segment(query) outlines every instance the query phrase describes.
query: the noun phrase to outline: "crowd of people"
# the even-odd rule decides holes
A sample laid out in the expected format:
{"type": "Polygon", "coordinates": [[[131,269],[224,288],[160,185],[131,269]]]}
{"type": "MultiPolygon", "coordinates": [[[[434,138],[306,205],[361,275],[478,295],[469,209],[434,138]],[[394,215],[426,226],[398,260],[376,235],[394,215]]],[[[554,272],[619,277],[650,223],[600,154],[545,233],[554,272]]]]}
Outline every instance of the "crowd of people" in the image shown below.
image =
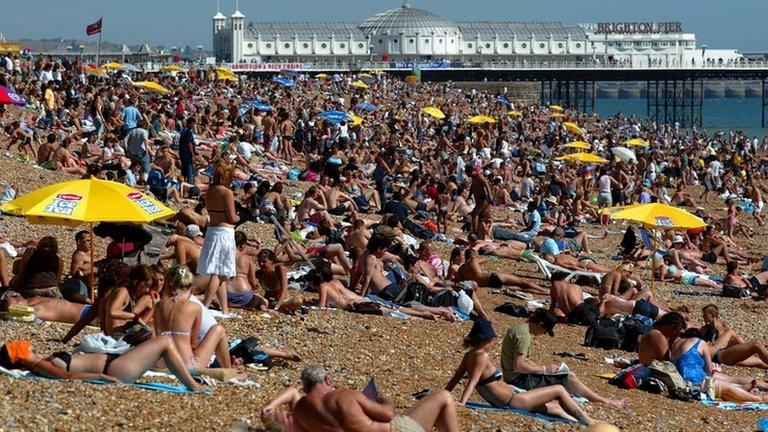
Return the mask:
{"type": "MultiPolygon", "coordinates": [[[[686,380],[697,386],[709,383],[724,400],[763,401],[764,381],[720,374],[717,363],[768,369],[768,350],[762,343],[744,340],[722,321],[714,304],[703,310],[704,327],[696,328],[687,317],[658,301],[639,274],[648,268],[651,278],[738,297],[767,298],[768,272],[762,271],[762,255],[744,246],[753,235],[746,214],[761,226],[768,165],[762,157],[768,142],[733,132],[711,134],[619,116],[604,119],[560,108],[508,102],[514,96],[463,89],[451,83],[412,83],[384,74],[351,74],[317,77],[292,72],[279,81],[262,78],[225,79],[216,69],[192,69],[188,72],[91,75],[84,61],[41,57],[13,62],[0,81],[28,101],[24,110],[0,108],[0,142],[20,159],[63,174],[114,180],[144,190],[179,210],[168,222],[166,250],[153,264],[125,264],[121,257],[142,245],[129,239],[115,240],[91,262],[89,232],[78,232],[68,268],[54,236],[34,240],[5,238],[0,256],[3,309],[28,305],[39,319],[74,324],[63,340],[70,341],[89,323],[96,322],[104,334],[129,341],[133,348],[123,354],[34,355],[28,341],[7,341],[0,349],[0,365],[50,377],[131,382],[153,367],[166,367],[193,392],[204,389],[192,376],[213,363],[226,369],[248,360],[233,355],[225,327],[217,323],[212,309],[227,316],[233,308],[280,314],[308,313],[311,307],[340,309],[352,313],[453,322],[472,320],[464,357],[442,391],[430,392],[403,415],[396,416],[387,398],[334,388],[327,370],[311,364],[302,371],[301,388],[290,388],[262,410],[264,421],[277,422],[286,430],[316,430],[320,418],[326,430],[459,430],[455,404],[465,405],[475,392],[490,405],[540,412],[587,424],[596,423],[571,396],[623,408],[627,401],[599,395],[559,365],[538,364],[530,357],[534,337],[553,333],[557,322],[590,326],[605,316],[641,316],[653,324],[638,340],[639,362],[672,361],[686,380]],[[688,208],[708,224],[704,230],[665,230],[653,243],[621,241],[614,262],[594,260],[592,241],[605,238],[606,207],[655,202],[688,208]],[[496,339],[492,313],[482,306],[479,291],[494,290],[545,304],[530,310],[528,320],[505,331],[499,369],[491,357],[496,339]],[[558,162],[556,157],[572,152],[563,144],[583,140],[592,152],[615,162],[608,165],[558,162]],[[548,272],[543,280],[515,274],[510,261],[532,262],[548,272]],[[611,150],[632,138],[648,141],[630,157],[615,157],[611,150]],[[268,224],[275,237],[274,243],[246,234],[245,223],[268,224]],[[169,90],[166,95],[132,86],[138,80],[155,80],[169,90]],[[724,215],[698,206],[719,199],[728,207],[724,215]],[[451,392],[465,377],[469,381],[455,401],[451,392]],[[703,194],[691,196],[692,185],[703,186],[703,194]],[[96,286],[90,287],[90,273],[97,273],[96,286]],[[481,113],[491,119],[466,121],[481,113]],[[565,121],[582,125],[576,133],[565,121]],[[502,270],[488,270],[489,261],[502,270]]],[[[296,351],[258,347],[268,357],[302,361],[296,351]]],[[[28,192],[22,185],[8,185],[12,195],[28,192]]]]}

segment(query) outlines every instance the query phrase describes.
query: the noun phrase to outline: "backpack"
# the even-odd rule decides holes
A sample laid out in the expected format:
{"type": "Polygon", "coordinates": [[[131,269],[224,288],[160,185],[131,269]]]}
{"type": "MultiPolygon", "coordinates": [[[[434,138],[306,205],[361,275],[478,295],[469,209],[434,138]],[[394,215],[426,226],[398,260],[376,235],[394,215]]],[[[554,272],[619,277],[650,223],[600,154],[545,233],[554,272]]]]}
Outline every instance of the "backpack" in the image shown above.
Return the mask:
{"type": "Polygon", "coordinates": [[[242,359],[243,364],[249,364],[253,363],[266,364],[269,366],[270,357],[265,353],[258,349],[259,340],[255,337],[249,337],[244,339],[232,348],[230,350],[230,354],[232,357],[242,359]]]}
{"type": "Polygon", "coordinates": [[[659,381],[664,384],[671,398],[686,401],[691,400],[691,389],[682,377],[674,364],[669,361],[664,361],[654,360],[648,368],[651,378],[659,381]]]}
{"type": "Polygon", "coordinates": [[[636,363],[622,370],[613,378],[608,382],[610,383],[624,389],[634,389],[639,388],[645,384],[650,377],[649,370],[646,366],[640,363],[636,363]]]}
{"type": "Polygon", "coordinates": [[[639,337],[649,331],[653,325],[653,320],[643,315],[631,315],[622,321],[620,328],[620,332],[622,333],[622,341],[620,347],[623,350],[629,352],[636,352],[639,345],[639,337]]]}
{"type": "Polygon", "coordinates": [[[586,346],[607,349],[615,349],[619,348],[622,342],[622,335],[620,331],[620,321],[607,317],[601,317],[591,326],[586,330],[584,345],[586,346]]]}

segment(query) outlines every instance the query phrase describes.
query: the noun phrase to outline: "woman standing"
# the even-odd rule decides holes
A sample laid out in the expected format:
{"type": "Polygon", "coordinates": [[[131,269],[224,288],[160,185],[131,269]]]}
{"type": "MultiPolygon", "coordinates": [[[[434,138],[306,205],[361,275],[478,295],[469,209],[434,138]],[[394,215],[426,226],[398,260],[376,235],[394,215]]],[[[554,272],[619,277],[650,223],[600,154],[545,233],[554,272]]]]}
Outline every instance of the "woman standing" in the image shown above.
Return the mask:
{"type": "Polygon", "coordinates": [[[209,308],[215,297],[223,313],[228,314],[226,282],[236,276],[236,251],[234,227],[240,220],[235,208],[234,193],[230,187],[234,173],[234,167],[224,160],[220,160],[216,165],[211,184],[206,195],[206,208],[210,218],[197,269],[197,274],[210,276],[204,300],[204,305],[209,308]]]}

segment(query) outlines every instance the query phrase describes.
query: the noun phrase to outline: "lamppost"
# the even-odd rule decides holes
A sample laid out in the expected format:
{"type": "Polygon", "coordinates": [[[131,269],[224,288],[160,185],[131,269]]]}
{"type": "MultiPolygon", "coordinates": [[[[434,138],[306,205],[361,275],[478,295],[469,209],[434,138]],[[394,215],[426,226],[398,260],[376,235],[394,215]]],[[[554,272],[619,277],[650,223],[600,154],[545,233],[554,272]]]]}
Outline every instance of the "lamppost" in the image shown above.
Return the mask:
{"type": "Polygon", "coordinates": [[[705,57],[705,53],[708,45],[704,44],[702,46],[702,66],[704,67],[706,64],[705,57]]]}
{"type": "Polygon", "coordinates": [[[197,47],[198,55],[198,63],[202,64],[203,63],[202,58],[202,53],[203,47],[202,45],[198,45],[197,47]]]}
{"type": "Polygon", "coordinates": [[[83,59],[84,45],[79,45],[78,47],[80,54],[81,59],[83,59]]]}

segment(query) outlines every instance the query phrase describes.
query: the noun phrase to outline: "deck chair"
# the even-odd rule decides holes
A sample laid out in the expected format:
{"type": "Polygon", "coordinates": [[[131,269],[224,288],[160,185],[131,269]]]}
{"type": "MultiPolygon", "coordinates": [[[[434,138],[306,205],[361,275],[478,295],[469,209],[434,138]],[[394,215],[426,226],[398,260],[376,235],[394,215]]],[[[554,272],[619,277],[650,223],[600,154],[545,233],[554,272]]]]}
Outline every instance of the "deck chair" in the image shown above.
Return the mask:
{"type": "Polygon", "coordinates": [[[557,272],[561,272],[567,275],[565,279],[568,282],[572,282],[577,278],[582,276],[596,279],[599,285],[601,282],[604,274],[597,272],[571,270],[551,263],[543,258],[535,254],[531,254],[527,257],[536,265],[547,280],[551,279],[553,273],[557,272]]]}

